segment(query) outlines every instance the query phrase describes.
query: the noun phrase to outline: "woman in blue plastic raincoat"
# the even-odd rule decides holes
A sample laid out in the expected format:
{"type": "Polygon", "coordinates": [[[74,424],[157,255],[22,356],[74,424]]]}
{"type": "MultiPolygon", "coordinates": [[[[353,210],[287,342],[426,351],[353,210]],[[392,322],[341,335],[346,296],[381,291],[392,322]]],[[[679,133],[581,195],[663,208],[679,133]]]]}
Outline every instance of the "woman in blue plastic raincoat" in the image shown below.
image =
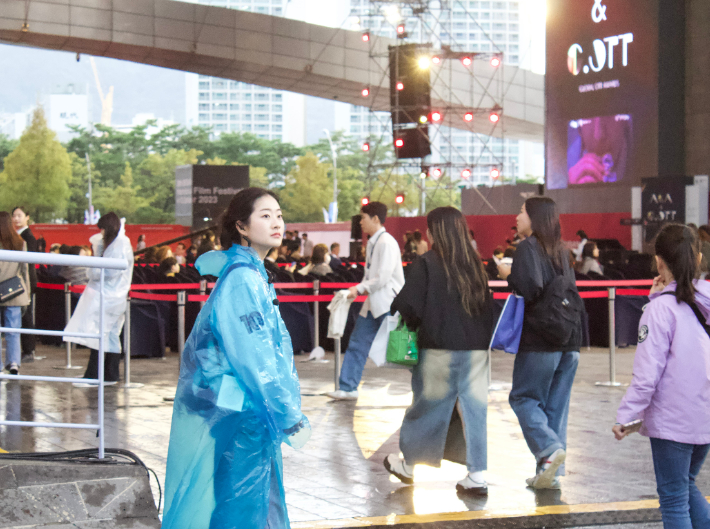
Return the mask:
{"type": "Polygon", "coordinates": [[[299,449],[311,435],[308,420],[301,412],[299,383],[294,364],[291,339],[280,315],[273,287],[262,262],[270,249],[281,245],[284,226],[278,201],[273,193],[259,188],[247,188],[235,195],[224,217],[222,238],[234,243],[227,251],[211,251],[198,259],[196,266],[202,275],[214,275],[220,278],[199,315],[184,349],[174,407],[166,473],[163,529],[281,529],[290,527],[286,510],[280,445],[283,441],[299,449]]]}

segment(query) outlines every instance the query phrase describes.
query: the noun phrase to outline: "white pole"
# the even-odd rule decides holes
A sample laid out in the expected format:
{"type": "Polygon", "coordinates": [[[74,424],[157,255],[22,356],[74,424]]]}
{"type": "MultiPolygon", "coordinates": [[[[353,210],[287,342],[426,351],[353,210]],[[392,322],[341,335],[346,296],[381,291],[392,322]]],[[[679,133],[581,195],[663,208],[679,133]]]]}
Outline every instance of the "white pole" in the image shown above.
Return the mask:
{"type": "Polygon", "coordinates": [[[105,270],[101,268],[100,275],[100,299],[99,348],[98,359],[99,363],[98,372],[98,413],[99,435],[99,459],[103,459],[105,447],[104,420],[104,377],[105,361],[104,356],[105,352],[104,319],[104,288],[105,270]]]}
{"type": "Polygon", "coordinates": [[[144,384],[131,382],[131,302],[130,293],[129,291],[127,302],[123,333],[124,331],[124,353],[125,357],[124,364],[124,380],[123,389],[142,388],[144,384]]]}

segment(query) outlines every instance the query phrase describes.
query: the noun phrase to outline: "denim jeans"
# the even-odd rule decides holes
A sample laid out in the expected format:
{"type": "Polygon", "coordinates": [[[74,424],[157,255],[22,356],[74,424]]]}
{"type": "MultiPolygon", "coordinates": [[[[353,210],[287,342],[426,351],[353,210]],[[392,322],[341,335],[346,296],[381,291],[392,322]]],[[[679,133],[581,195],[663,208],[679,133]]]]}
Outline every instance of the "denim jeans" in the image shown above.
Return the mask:
{"type": "Polygon", "coordinates": [[[413,403],[406,411],[400,434],[400,448],[408,465],[423,464],[439,467],[444,454],[445,444],[454,407],[458,403],[458,409],[463,425],[466,444],[466,464],[469,472],[487,470],[487,447],[488,351],[458,351],[425,349],[420,352],[420,363],[414,367],[412,373],[413,403]]]}
{"type": "MultiPolygon", "coordinates": [[[[5,337],[7,349],[4,366],[15,362],[19,366],[21,362],[21,347],[20,343],[21,339],[20,334],[12,333],[6,333],[5,337]]],[[[2,323],[4,327],[15,328],[22,328],[21,322],[22,318],[22,307],[16,306],[2,306],[0,309],[0,316],[2,316],[2,323]]],[[[0,342],[0,348],[2,347],[0,342]]]]}
{"type": "Polygon", "coordinates": [[[710,507],[707,501],[696,485],[695,480],[701,468],[710,449],[710,445],[693,445],[655,438],[651,438],[652,454],[664,529],[705,529],[710,527],[710,507]]]}
{"type": "Polygon", "coordinates": [[[373,341],[383,321],[388,314],[387,312],[376,319],[370,311],[365,318],[359,315],[349,341],[342,367],[339,382],[340,389],[348,392],[357,390],[361,379],[363,370],[373,341]]]}
{"type": "MultiPolygon", "coordinates": [[[[520,352],[515,357],[512,388],[509,398],[510,404],[518,419],[528,446],[535,457],[537,463],[536,472],[540,470],[541,460],[561,448],[566,449],[566,439],[567,423],[571,391],[579,360],[579,352],[520,352]]],[[[557,470],[557,475],[564,475],[564,464],[557,470]]]]}

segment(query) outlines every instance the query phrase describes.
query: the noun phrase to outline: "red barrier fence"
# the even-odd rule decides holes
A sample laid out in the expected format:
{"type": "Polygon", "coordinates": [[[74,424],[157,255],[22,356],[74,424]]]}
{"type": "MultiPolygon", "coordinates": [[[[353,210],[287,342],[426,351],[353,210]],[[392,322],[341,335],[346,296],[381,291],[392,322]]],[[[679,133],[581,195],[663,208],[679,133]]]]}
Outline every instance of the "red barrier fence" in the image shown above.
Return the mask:
{"type": "MultiPolygon", "coordinates": [[[[162,290],[183,291],[200,289],[200,283],[174,283],[170,284],[136,284],[131,286],[130,298],[134,299],[164,301],[177,301],[177,295],[164,294],[152,294],[137,292],[143,290],[162,290]]],[[[653,285],[653,280],[620,280],[616,281],[576,281],[577,287],[600,287],[611,288],[641,286],[649,286],[653,285]]],[[[278,296],[279,302],[329,302],[333,299],[334,295],[302,295],[298,296],[278,296]]],[[[274,283],[274,288],[278,290],[311,289],[317,288],[313,282],[304,282],[302,283],[274,283]]],[[[617,290],[617,295],[624,296],[649,296],[650,290],[629,288],[617,290]]],[[[583,291],[579,292],[581,298],[585,299],[608,298],[608,291],[583,291]]],[[[332,290],[350,288],[358,283],[320,283],[318,288],[332,290]]],[[[38,283],[39,288],[54,290],[64,290],[64,284],[38,283]]],[[[206,295],[188,295],[187,302],[205,302],[210,296],[206,295]]],[[[503,288],[508,287],[507,281],[490,281],[489,286],[493,288],[503,288]]],[[[82,285],[68,287],[71,293],[82,293],[86,287],[82,285]]],[[[506,299],[511,294],[506,292],[494,292],[493,299],[506,299]]],[[[207,288],[212,289],[217,283],[208,283],[207,288]]],[[[361,295],[355,301],[364,301],[366,297],[361,295]]]]}
{"type": "MultiPolygon", "coordinates": [[[[214,288],[216,283],[203,283],[143,284],[131,285],[129,299],[157,301],[178,302],[178,343],[180,354],[183,350],[185,339],[185,302],[194,302],[205,303],[210,297],[205,292],[206,288],[214,288]],[[141,292],[146,290],[178,291],[174,294],[162,294],[150,292],[141,292]],[[200,294],[187,295],[186,290],[199,290],[200,294]]],[[[622,280],[620,281],[577,281],[577,286],[583,288],[605,287],[605,290],[592,291],[586,290],[579,291],[582,299],[608,299],[609,303],[610,369],[610,380],[597,385],[618,386],[615,380],[615,296],[648,296],[651,290],[628,287],[647,287],[653,284],[653,280],[622,280]]],[[[298,290],[309,289],[313,290],[313,295],[282,295],[277,297],[280,303],[314,302],[315,346],[318,348],[319,302],[329,302],[334,298],[334,294],[320,294],[320,289],[334,290],[350,288],[358,283],[332,283],[304,282],[302,283],[275,283],[274,288],[280,290],[298,290]]],[[[70,316],[70,293],[83,293],[85,286],[71,286],[63,284],[38,283],[38,288],[64,291],[67,322],[70,316]]],[[[335,339],[335,367],[334,382],[337,391],[340,367],[340,339],[335,339]]],[[[501,300],[510,297],[511,292],[493,292],[493,298],[501,300]]],[[[509,287],[506,281],[490,281],[489,286],[493,288],[509,287]]],[[[125,340],[126,358],[130,358],[130,337],[125,340]]],[[[130,329],[130,306],[129,302],[126,317],[127,325],[130,329]]],[[[126,380],[130,382],[130,367],[127,361],[126,370],[126,380]]],[[[361,302],[366,300],[366,296],[358,296],[354,301],[361,302]]],[[[67,365],[70,365],[70,347],[67,351],[67,365]]],[[[131,385],[127,382],[130,387],[138,387],[141,385],[131,385]]]]}

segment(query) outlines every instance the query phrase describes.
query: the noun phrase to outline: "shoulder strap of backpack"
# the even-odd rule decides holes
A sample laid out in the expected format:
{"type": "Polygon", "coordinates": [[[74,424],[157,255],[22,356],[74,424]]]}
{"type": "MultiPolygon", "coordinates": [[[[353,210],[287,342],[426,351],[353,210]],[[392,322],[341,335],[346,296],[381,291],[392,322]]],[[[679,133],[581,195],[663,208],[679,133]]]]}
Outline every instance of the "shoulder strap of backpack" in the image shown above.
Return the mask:
{"type": "MultiPolygon", "coordinates": [[[[710,326],[706,324],[706,321],[696,303],[691,303],[693,304],[688,304],[693,311],[699,323],[700,323],[704,330],[710,338],[710,326]]],[[[664,292],[660,295],[671,295],[675,296],[675,291],[667,291],[669,292],[664,292]]]]}

